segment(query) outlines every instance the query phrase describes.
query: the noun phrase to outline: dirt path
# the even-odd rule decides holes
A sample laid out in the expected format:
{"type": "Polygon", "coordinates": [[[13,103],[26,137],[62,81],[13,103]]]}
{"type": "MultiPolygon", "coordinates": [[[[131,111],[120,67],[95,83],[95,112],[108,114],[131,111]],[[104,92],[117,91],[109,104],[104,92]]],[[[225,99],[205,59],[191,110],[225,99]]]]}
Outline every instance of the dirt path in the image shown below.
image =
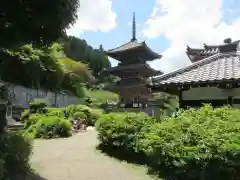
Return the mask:
{"type": "Polygon", "coordinates": [[[32,166],[41,176],[47,180],[151,180],[151,178],[146,175],[146,170],[143,168],[132,166],[128,164],[120,162],[112,158],[106,156],[95,150],[95,147],[97,143],[96,134],[95,130],[88,130],[88,132],[75,135],[73,137],[65,139],[43,140],[36,140],[34,149],[34,153],[32,157],[32,166]]]}

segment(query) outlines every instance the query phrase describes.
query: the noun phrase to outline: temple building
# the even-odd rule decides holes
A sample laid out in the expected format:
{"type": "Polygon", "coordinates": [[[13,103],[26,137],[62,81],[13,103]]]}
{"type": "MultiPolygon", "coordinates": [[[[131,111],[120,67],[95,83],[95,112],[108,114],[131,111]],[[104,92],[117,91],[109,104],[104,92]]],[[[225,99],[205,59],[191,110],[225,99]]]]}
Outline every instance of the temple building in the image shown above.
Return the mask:
{"type": "Polygon", "coordinates": [[[151,89],[147,87],[149,77],[151,77],[163,74],[163,72],[152,69],[147,63],[147,61],[151,61],[155,59],[160,59],[161,55],[154,52],[149,48],[145,42],[138,42],[136,36],[136,29],[135,14],[133,14],[132,31],[132,37],[130,41],[116,48],[109,50],[106,52],[108,56],[117,60],[120,62],[116,67],[111,68],[108,72],[115,76],[119,76],[121,80],[110,88],[107,89],[120,94],[120,101],[119,105],[126,108],[130,107],[143,107],[147,106],[149,100],[152,96],[151,89]]]}
{"type": "Polygon", "coordinates": [[[200,107],[204,103],[210,103],[214,106],[220,106],[228,104],[236,107],[240,107],[240,62],[239,45],[240,41],[233,41],[229,38],[224,40],[224,43],[220,45],[206,45],[205,43],[203,49],[197,49],[187,46],[187,50],[186,53],[190,60],[191,60],[192,64],[186,67],[180,69],[176,71],[154,78],[153,82],[148,86],[155,92],[165,92],[179,96],[180,107],[184,108],[187,107],[200,107]]]}

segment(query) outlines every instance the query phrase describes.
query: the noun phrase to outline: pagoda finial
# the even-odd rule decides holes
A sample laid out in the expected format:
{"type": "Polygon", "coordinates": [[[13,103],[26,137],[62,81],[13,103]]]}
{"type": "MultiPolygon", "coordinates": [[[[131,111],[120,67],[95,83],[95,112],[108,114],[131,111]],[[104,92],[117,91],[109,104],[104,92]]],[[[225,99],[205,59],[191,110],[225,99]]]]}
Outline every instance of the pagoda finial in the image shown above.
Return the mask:
{"type": "Polygon", "coordinates": [[[136,37],[136,23],[135,16],[135,12],[133,12],[133,16],[132,27],[132,37],[131,41],[136,41],[137,40],[136,37]]]}

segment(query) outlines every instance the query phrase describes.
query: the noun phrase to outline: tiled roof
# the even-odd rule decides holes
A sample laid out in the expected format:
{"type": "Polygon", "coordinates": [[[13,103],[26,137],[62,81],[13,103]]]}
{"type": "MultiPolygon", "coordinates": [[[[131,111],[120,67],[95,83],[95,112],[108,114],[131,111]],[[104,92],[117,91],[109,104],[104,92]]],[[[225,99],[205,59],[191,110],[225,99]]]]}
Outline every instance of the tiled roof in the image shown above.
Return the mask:
{"type": "Polygon", "coordinates": [[[145,41],[141,42],[133,41],[131,41],[118,47],[110,50],[106,51],[106,54],[121,61],[125,60],[123,59],[117,59],[117,55],[118,56],[122,56],[120,55],[124,53],[130,51],[132,53],[131,49],[132,50],[136,50],[140,48],[144,52],[146,60],[152,60],[157,59],[163,57],[159,54],[154,52],[146,45],[145,41]]]}
{"type": "Polygon", "coordinates": [[[144,44],[140,43],[139,43],[135,41],[131,41],[118,47],[113,49],[108,50],[107,54],[108,52],[109,54],[112,53],[120,52],[136,48],[140,47],[144,44]]]}
{"type": "Polygon", "coordinates": [[[195,63],[191,64],[191,65],[181,69],[165,75],[163,75],[157,78],[155,78],[155,82],[154,85],[158,86],[170,84],[180,84],[193,83],[210,82],[226,80],[240,80],[240,55],[234,54],[217,54],[204,59],[195,63]]]}
{"type": "Polygon", "coordinates": [[[220,52],[218,47],[214,47],[202,49],[200,49],[190,48],[188,45],[187,49],[187,53],[190,55],[198,55],[203,56],[208,55],[212,55],[216,54],[220,52]]]}
{"type": "Polygon", "coordinates": [[[108,72],[113,73],[113,74],[118,72],[119,73],[124,74],[124,71],[135,71],[140,73],[138,74],[141,74],[145,76],[149,76],[149,77],[163,74],[163,72],[161,71],[156,70],[152,68],[146,63],[142,64],[136,64],[121,66],[117,66],[112,68],[108,70],[108,72]]]}
{"type": "Polygon", "coordinates": [[[191,47],[187,46],[187,54],[192,55],[206,56],[207,54],[207,56],[212,55],[219,53],[231,52],[235,52],[237,51],[237,47],[240,41],[240,40],[236,41],[235,41],[228,44],[214,45],[208,45],[204,43],[204,48],[199,49],[193,48],[189,48],[191,47]]]}

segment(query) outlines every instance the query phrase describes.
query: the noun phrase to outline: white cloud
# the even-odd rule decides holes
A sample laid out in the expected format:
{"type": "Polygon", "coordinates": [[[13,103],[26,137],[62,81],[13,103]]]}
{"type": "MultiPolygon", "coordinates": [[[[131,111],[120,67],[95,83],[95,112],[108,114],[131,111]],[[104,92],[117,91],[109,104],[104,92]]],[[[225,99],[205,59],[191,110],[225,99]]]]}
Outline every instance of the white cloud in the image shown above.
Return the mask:
{"type": "Polygon", "coordinates": [[[163,57],[161,60],[155,61],[150,65],[158,69],[162,69],[166,71],[171,71],[178,68],[185,66],[190,63],[185,53],[187,44],[191,47],[202,47],[204,42],[207,44],[217,44],[222,43],[224,38],[230,37],[234,40],[240,39],[240,35],[239,31],[240,27],[240,18],[234,20],[230,22],[223,21],[223,16],[224,12],[223,5],[223,0],[170,0],[156,0],[156,5],[153,10],[151,17],[146,22],[146,27],[143,32],[146,37],[151,38],[156,38],[160,36],[163,36],[169,40],[169,47],[166,51],[162,53],[163,57]]]}
{"type": "Polygon", "coordinates": [[[78,19],[76,23],[71,28],[67,30],[67,34],[71,35],[78,36],[84,32],[85,31],[98,31],[107,32],[115,28],[116,26],[116,19],[117,15],[112,10],[112,0],[80,0],[80,6],[78,10],[78,19]]]}

